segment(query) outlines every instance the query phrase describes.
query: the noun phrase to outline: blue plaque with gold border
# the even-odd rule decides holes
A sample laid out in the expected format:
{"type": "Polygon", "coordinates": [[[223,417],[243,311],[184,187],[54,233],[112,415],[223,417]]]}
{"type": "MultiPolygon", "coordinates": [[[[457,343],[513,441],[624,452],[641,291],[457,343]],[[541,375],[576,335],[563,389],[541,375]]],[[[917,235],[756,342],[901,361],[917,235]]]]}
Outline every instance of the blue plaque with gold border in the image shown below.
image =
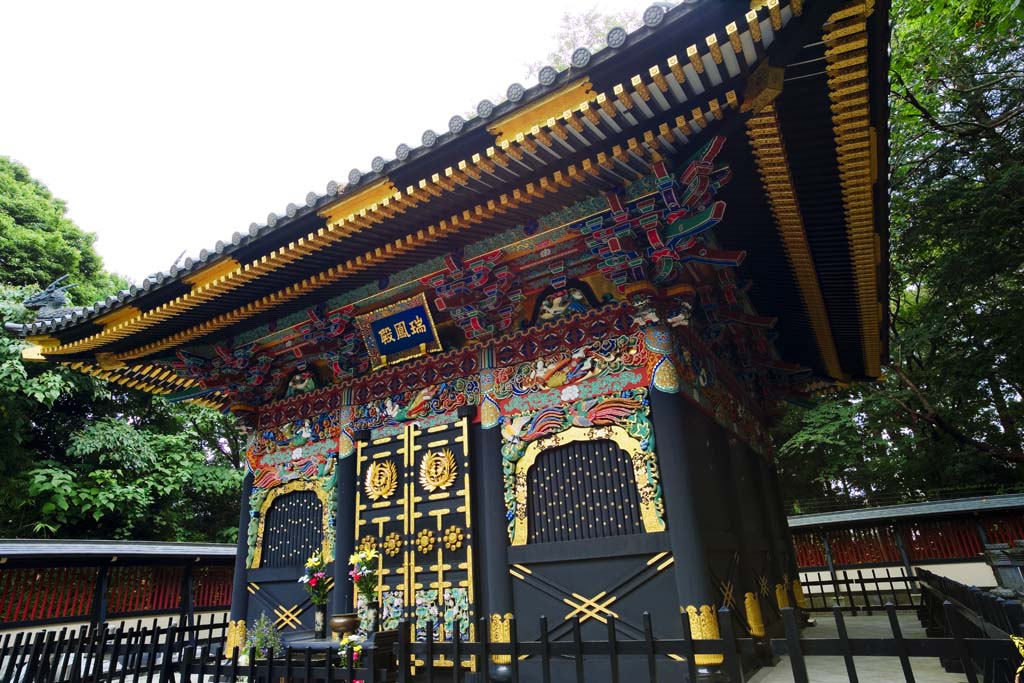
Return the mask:
{"type": "Polygon", "coordinates": [[[441,346],[425,295],[421,294],[383,307],[356,317],[356,324],[363,338],[374,369],[441,350],[441,346]]]}

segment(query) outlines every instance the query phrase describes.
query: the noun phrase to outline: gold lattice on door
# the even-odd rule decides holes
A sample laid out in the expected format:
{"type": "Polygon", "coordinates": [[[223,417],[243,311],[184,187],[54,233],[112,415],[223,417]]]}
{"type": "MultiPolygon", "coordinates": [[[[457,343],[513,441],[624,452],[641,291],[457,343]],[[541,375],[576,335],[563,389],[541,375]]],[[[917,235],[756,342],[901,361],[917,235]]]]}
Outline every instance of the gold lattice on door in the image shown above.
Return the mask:
{"type": "Polygon", "coordinates": [[[382,628],[393,628],[401,617],[414,623],[416,638],[426,638],[426,620],[433,620],[436,640],[450,639],[455,628],[460,628],[463,639],[471,639],[474,614],[470,479],[468,449],[468,418],[460,418],[453,422],[421,429],[417,424],[406,424],[400,433],[360,443],[357,450],[356,547],[373,547],[380,551],[378,579],[382,628]]]}

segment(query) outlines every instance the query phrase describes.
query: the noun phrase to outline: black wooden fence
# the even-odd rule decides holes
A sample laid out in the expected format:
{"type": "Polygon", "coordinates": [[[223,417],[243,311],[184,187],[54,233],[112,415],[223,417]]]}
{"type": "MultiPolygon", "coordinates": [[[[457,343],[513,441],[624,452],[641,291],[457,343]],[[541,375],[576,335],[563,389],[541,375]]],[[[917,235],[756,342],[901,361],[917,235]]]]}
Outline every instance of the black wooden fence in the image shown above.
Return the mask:
{"type": "Polygon", "coordinates": [[[912,575],[908,575],[903,567],[884,567],[866,569],[848,570],[818,579],[801,578],[808,611],[832,612],[834,605],[838,603],[842,609],[855,615],[862,611],[869,615],[891,603],[899,610],[917,610],[921,605],[919,579],[912,575]]]}
{"type": "Polygon", "coordinates": [[[126,679],[137,680],[143,677],[151,681],[156,675],[163,682],[178,668],[184,652],[198,647],[206,651],[219,650],[226,634],[227,622],[226,617],[204,621],[200,614],[191,628],[180,628],[174,625],[162,627],[156,619],[150,625],[138,620],[133,627],[122,625],[115,629],[105,626],[30,632],[6,633],[0,641],[0,683],[124,683],[126,679]]]}
{"type": "MultiPolygon", "coordinates": [[[[892,634],[885,638],[850,638],[843,609],[836,605],[832,611],[838,637],[829,638],[804,637],[794,608],[783,609],[783,632],[764,640],[737,637],[729,609],[718,610],[719,640],[692,639],[687,616],[681,615],[680,638],[654,638],[650,616],[644,613],[642,639],[620,639],[614,618],[609,618],[604,638],[584,639],[579,620],[573,622],[567,639],[551,640],[547,619],[540,618],[538,640],[517,640],[515,623],[511,624],[512,643],[490,642],[486,619],[477,624],[478,642],[460,642],[456,628],[451,641],[433,642],[431,624],[426,625],[426,642],[410,642],[411,623],[402,622],[397,632],[378,634],[366,645],[360,661],[341,666],[334,649],[290,648],[258,659],[255,651],[223,657],[222,645],[227,622],[197,623],[194,628],[148,626],[52,631],[0,639],[0,683],[123,683],[144,680],[154,683],[292,683],[332,683],[397,681],[403,683],[487,683],[494,680],[590,681],[597,672],[613,683],[622,681],[697,680],[697,655],[720,655],[722,672],[729,681],[743,682],[753,666],[771,665],[774,657],[787,656],[794,683],[809,683],[807,661],[820,657],[842,658],[850,683],[858,682],[857,661],[863,657],[887,657],[899,660],[905,681],[915,681],[911,658],[937,658],[950,669],[962,670],[968,682],[1011,683],[1018,659],[1008,633],[1020,631],[1020,623],[1005,632],[927,583],[926,601],[921,610],[922,620],[934,631],[941,623],[942,631],[929,638],[904,638],[894,604],[883,606],[892,634]],[[664,673],[667,656],[680,660],[670,677],[664,673]],[[494,661],[503,662],[497,678],[494,661]]],[[[1015,619],[1021,607],[1010,604],[1007,619],[1015,619]]]]}

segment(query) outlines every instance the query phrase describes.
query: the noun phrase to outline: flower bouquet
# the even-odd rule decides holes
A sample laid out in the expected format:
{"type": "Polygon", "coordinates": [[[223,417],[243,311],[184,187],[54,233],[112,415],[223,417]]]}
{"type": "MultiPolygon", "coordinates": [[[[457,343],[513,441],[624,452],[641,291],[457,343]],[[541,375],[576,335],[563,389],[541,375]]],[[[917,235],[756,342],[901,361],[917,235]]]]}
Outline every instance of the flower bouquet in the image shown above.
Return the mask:
{"type": "Polygon", "coordinates": [[[349,558],[349,562],[352,566],[349,575],[359,596],[363,599],[364,606],[361,616],[361,630],[368,633],[376,631],[378,618],[377,589],[378,585],[376,562],[380,555],[376,549],[368,548],[353,553],[349,558]]]}
{"type": "Polygon", "coordinates": [[[377,573],[376,562],[380,553],[374,549],[365,549],[353,553],[348,559],[353,568],[349,573],[358,594],[363,597],[368,603],[376,601],[377,581],[377,573]]]}
{"type": "Polygon", "coordinates": [[[363,648],[363,644],[366,640],[365,636],[354,634],[347,634],[341,639],[339,649],[340,661],[340,665],[347,668],[350,664],[354,668],[358,668],[363,648]]]}
{"type": "Polygon", "coordinates": [[[328,600],[329,588],[328,576],[326,572],[327,563],[318,550],[306,562],[303,575],[297,581],[303,583],[314,605],[326,605],[328,600]]]}
{"type": "Polygon", "coordinates": [[[321,639],[326,639],[326,608],[330,587],[327,572],[327,561],[322,555],[319,550],[306,561],[303,575],[297,581],[304,584],[314,606],[314,638],[321,639]]]}

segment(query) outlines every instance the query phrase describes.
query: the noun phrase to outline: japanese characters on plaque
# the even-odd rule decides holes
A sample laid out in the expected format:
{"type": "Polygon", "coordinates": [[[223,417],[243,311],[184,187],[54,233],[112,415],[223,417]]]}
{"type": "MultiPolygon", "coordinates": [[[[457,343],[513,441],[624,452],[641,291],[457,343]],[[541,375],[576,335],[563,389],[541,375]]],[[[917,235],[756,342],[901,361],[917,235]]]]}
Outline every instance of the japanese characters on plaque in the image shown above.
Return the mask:
{"type": "Polygon", "coordinates": [[[430,311],[425,296],[420,294],[357,317],[356,322],[362,335],[374,369],[429,353],[440,351],[441,347],[430,311]]]}

